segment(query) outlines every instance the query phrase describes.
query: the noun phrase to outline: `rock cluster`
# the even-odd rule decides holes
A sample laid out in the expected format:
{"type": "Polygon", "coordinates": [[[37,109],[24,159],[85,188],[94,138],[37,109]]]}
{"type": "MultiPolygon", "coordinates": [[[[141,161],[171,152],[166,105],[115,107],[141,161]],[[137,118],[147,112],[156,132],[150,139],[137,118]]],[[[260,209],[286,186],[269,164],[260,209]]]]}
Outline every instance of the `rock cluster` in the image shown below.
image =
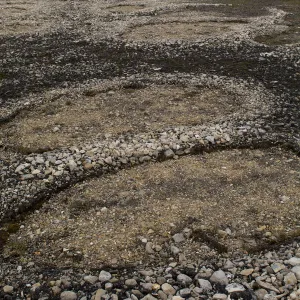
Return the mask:
{"type": "Polygon", "coordinates": [[[41,269],[33,263],[29,263],[13,268],[5,263],[0,273],[0,279],[5,280],[6,284],[1,287],[0,296],[5,297],[12,296],[16,299],[20,299],[24,296],[30,296],[34,299],[60,299],[64,300],[73,299],[92,299],[96,300],[105,299],[142,299],[146,300],[159,299],[165,300],[170,299],[174,300],[187,299],[191,300],[198,299],[255,299],[259,300],[268,299],[300,299],[300,247],[296,241],[291,244],[281,247],[275,251],[267,251],[259,255],[253,255],[237,252],[230,254],[218,255],[212,260],[195,263],[182,263],[173,261],[166,265],[159,263],[155,266],[137,266],[133,269],[109,269],[87,274],[84,270],[71,270],[61,271],[41,269]]]}

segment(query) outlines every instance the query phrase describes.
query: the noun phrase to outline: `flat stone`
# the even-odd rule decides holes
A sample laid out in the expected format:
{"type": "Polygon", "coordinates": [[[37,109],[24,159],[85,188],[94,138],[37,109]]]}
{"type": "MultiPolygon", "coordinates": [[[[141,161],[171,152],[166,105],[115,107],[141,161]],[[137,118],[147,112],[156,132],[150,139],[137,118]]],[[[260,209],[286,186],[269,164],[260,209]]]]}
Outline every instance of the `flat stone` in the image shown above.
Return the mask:
{"type": "Polygon", "coordinates": [[[280,263],[275,263],[271,264],[271,267],[275,273],[277,273],[282,270],[285,269],[285,265],[284,265],[280,263]]]}
{"type": "Polygon", "coordinates": [[[244,276],[248,276],[252,274],[254,270],[255,269],[251,268],[249,269],[245,269],[240,272],[240,274],[244,276]]]}
{"type": "Polygon", "coordinates": [[[210,281],[214,283],[217,283],[223,285],[228,285],[228,279],[226,275],[222,270],[217,270],[219,271],[215,271],[210,278],[210,281]]]}
{"type": "Polygon", "coordinates": [[[225,289],[226,289],[228,293],[242,292],[245,291],[245,287],[243,285],[236,283],[230,283],[232,284],[228,284],[225,289]]]}
{"type": "Polygon", "coordinates": [[[214,294],[212,298],[212,299],[221,300],[226,300],[227,299],[227,295],[225,294],[224,294],[216,293],[218,294],[214,294]]]}

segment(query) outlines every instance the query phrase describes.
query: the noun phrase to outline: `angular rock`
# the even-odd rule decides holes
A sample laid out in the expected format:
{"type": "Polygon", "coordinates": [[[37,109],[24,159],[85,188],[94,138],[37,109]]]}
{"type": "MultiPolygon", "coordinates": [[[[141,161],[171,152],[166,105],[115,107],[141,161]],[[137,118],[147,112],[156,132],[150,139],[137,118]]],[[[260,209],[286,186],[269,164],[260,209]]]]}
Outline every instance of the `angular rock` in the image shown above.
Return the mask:
{"type": "Polygon", "coordinates": [[[294,273],[293,272],[289,272],[288,274],[284,276],[284,281],[286,285],[293,285],[297,284],[297,279],[294,273]]]}
{"type": "Polygon", "coordinates": [[[179,274],[177,277],[177,281],[183,284],[187,284],[187,285],[191,283],[192,283],[193,279],[188,276],[184,274],[179,274]]]}
{"type": "Polygon", "coordinates": [[[172,237],[175,243],[180,243],[185,241],[185,238],[183,234],[181,233],[177,233],[172,236],[172,237]]]}
{"type": "Polygon", "coordinates": [[[202,288],[204,292],[206,292],[212,290],[212,286],[210,282],[210,281],[203,279],[198,279],[198,281],[200,288],[202,288]]]}
{"type": "Polygon", "coordinates": [[[300,280],[300,266],[294,266],[291,270],[295,275],[298,280],[300,280]]]}

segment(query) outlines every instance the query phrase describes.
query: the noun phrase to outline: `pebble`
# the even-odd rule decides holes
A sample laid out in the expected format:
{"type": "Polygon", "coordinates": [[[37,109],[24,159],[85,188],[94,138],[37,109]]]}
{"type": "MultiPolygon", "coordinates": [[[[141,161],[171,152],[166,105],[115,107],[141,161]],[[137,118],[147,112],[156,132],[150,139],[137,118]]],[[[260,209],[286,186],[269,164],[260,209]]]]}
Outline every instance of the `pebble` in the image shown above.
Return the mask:
{"type": "Polygon", "coordinates": [[[184,237],[183,233],[178,233],[176,234],[172,236],[174,237],[172,237],[175,243],[181,243],[185,241],[185,237],[184,237]]]}
{"type": "Polygon", "coordinates": [[[216,293],[218,294],[214,294],[212,298],[212,299],[221,300],[226,300],[227,299],[227,295],[225,294],[224,294],[216,293]]]}
{"type": "Polygon", "coordinates": [[[245,269],[240,272],[240,274],[244,276],[248,276],[252,274],[254,271],[254,269],[252,268],[248,269],[245,269]]]}
{"type": "Polygon", "coordinates": [[[183,284],[189,285],[188,284],[192,283],[193,279],[192,281],[192,278],[184,274],[179,274],[177,277],[177,281],[183,284]]]}
{"type": "Polygon", "coordinates": [[[161,287],[163,292],[167,295],[175,295],[176,291],[169,283],[163,283],[161,287]]]}
{"type": "Polygon", "coordinates": [[[236,283],[230,283],[232,284],[228,284],[225,289],[226,289],[229,294],[237,292],[241,292],[245,291],[245,287],[243,285],[236,283]]]}
{"type": "Polygon", "coordinates": [[[84,281],[85,281],[91,284],[95,284],[98,280],[98,277],[97,276],[87,275],[89,276],[84,276],[84,281]]]}
{"type": "Polygon", "coordinates": [[[60,298],[62,300],[76,300],[77,298],[77,294],[75,292],[71,291],[65,291],[61,293],[60,298]]]}
{"type": "Polygon", "coordinates": [[[223,285],[227,285],[229,281],[228,280],[227,276],[226,275],[223,270],[217,270],[219,271],[214,272],[210,278],[210,281],[214,283],[217,283],[223,285]]]}
{"type": "Polygon", "coordinates": [[[204,292],[206,292],[212,290],[212,286],[210,282],[210,281],[203,279],[198,279],[198,281],[200,288],[202,288],[204,292]]]}
{"type": "Polygon", "coordinates": [[[102,270],[99,275],[99,281],[101,282],[105,282],[110,280],[112,276],[110,273],[102,270]]]}
{"type": "Polygon", "coordinates": [[[14,289],[13,286],[12,286],[7,285],[3,287],[4,294],[5,293],[11,294],[12,293],[14,289]]]}
{"type": "Polygon", "coordinates": [[[135,279],[128,279],[125,281],[125,285],[131,288],[135,287],[135,285],[136,287],[138,283],[137,282],[135,279]]]}
{"type": "Polygon", "coordinates": [[[295,275],[298,280],[300,280],[300,266],[296,265],[298,266],[294,266],[291,270],[295,275]]]}

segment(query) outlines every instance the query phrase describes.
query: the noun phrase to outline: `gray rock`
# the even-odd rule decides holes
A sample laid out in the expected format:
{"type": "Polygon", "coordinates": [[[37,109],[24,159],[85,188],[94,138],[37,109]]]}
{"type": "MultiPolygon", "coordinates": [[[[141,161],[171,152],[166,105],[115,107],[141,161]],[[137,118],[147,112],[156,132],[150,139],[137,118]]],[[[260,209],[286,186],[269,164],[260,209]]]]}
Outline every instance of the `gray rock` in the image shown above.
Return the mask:
{"type": "Polygon", "coordinates": [[[167,280],[163,277],[157,277],[156,282],[161,285],[165,283],[166,281],[167,280]]]}
{"type": "Polygon", "coordinates": [[[61,300],[76,300],[77,298],[77,296],[75,292],[71,291],[65,291],[63,292],[62,292],[60,296],[61,300]]]}
{"type": "Polygon", "coordinates": [[[134,279],[128,279],[125,281],[125,285],[131,288],[136,286],[137,285],[137,281],[134,279]]]}
{"type": "Polygon", "coordinates": [[[229,260],[227,260],[223,267],[223,268],[227,270],[230,269],[234,268],[234,264],[229,260]]]}
{"type": "Polygon", "coordinates": [[[177,233],[172,236],[174,237],[172,237],[175,243],[180,243],[185,241],[185,238],[183,234],[181,233],[177,233]]]}
{"type": "Polygon", "coordinates": [[[206,140],[213,144],[215,143],[215,139],[214,136],[206,136],[206,140]]]}
{"type": "Polygon", "coordinates": [[[151,242],[147,242],[145,248],[146,252],[149,254],[154,254],[155,252],[153,249],[153,243],[151,242]]]}
{"type": "Polygon", "coordinates": [[[300,266],[294,266],[291,270],[295,275],[298,280],[300,280],[300,266]]]}
{"type": "Polygon", "coordinates": [[[99,275],[99,281],[104,282],[109,281],[111,279],[112,275],[110,273],[103,270],[102,270],[99,275]]]}
{"type": "Polygon", "coordinates": [[[170,249],[173,254],[174,255],[178,255],[176,254],[180,253],[180,249],[177,247],[173,245],[171,245],[170,249]]]}
{"type": "Polygon", "coordinates": [[[286,262],[293,266],[295,266],[300,265],[300,258],[296,257],[292,257],[286,262]]]}
{"type": "Polygon", "coordinates": [[[164,154],[166,158],[170,158],[174,157],[175,153],[170,149],[169,149],[165,151],[164,154]]]}
{"type": "Polygon", "coordinates": [[[140,284],[144,291],[149,292],[153,291],[152,290],[152,283],[140,283],[140,284]]]}
{"type": "Polygon", "coordinates": [[[255,294],[257,298],[257,300],[263,300],[265,295],[268,293],[265,289],[259,289],[255,291],[255,294]]]}
{"type": "Polygon", "coordinates": [[[204,292],[210,291],[212,290],[212,286],[210,282],[210,281],[203,279],[198,279],[198,281],[200,288],[202,288],[204,292]]]}
{"type": "Polygon", "coordinates": [[[222,270],[217,270],[219,271],[215,271],[210,278],[210,281],[214,283],[217,283],[223,285],[228,285],[228,279],[226,275],[222,270]]]}
{"type": "Polygon", "coordinates": [[[177,281],[183,284],[188,284],[192,283],[193,279],[192,281],[192,278],[184,274],[179,274],[177,277],[177,281]]]}
{"type": "Polygon", "coordinates": [[[179,295],[184,298],[186,298],[190,296],[191,292],[192,291],[188,288],[183,288],[185,289],[181,289],[179,292],[179,295]]]}

